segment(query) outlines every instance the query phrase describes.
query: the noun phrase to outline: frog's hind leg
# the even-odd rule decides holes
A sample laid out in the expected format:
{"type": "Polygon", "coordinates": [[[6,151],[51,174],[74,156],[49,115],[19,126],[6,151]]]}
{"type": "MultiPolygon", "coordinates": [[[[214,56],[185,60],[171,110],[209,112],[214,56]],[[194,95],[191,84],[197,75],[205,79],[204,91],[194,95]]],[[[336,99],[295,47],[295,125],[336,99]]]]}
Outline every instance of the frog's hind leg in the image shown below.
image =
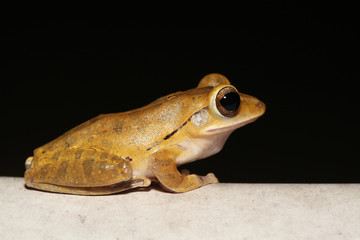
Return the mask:
{"type": "Polygon", "coordinates": [[[136,187],[150,185],[150,180],[138,178],[132,176],[132,168],[129,162],[123,159],[109,160],[81,159],[77,159],[75,160],[61,160],[27,169],[25,173],[25,182],[27,186],[42,190],[54,192],[85,195],[102,195],[115,193],[136,187]]]}
{"type": "Polygon", "coordinates": [[[108,186],[100,187],[77,187],[63,186],[55,185],[44,183],[39,183],[33,182],[31,183],[26,183],[27,186],[33,188],[45,191],[51,192],[62,193],[80,195],[105,195],[112,194],[120,192],[127,190],[129,186],[129,182],[121,182],[121,183],[108,186]]]}
{"type": "Polygon", "coordinates": [[[113,194],[140,187],[146,187],[151,184],[151,180],[146,178],[142,179],[133,179],[129,181],[119,183],[107,186],[97,187],[78,187],[60,186],[43,183],[36,183],[34,182],[30,184],[25,184],[30,187],[45,191],[61,193],[81,195],[106,195],[113,194]]]}

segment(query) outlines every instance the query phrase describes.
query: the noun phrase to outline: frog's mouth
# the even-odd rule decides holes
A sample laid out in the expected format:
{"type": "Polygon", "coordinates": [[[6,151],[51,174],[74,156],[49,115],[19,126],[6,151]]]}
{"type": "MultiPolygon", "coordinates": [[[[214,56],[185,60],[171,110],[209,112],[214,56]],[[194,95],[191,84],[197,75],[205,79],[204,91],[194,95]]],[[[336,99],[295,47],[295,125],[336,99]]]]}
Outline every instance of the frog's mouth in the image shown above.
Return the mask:
{"type": "Polygon", "coordinates": [[[260,117],[254,117],[256,118],[252,118],[243,122],[233,125],[225,127],[220,128],[212,129],[207,130],[206,132],[210,133],[214,133],[223,132],[234,130],[241,127],[253,122],[257,120],[260,117]]]}

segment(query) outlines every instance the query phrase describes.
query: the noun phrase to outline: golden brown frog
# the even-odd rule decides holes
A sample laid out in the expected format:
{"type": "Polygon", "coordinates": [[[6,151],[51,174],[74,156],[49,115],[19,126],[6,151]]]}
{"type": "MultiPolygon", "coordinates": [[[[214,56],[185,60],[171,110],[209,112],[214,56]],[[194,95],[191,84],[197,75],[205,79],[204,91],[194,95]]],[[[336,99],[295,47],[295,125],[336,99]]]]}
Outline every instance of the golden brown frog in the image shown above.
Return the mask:
{"type": "Polygon", "coordinates": [[[111,194],[138,187],[148,187],[152,181],[158,181],[166,189],[173,192],[186,192],[211,183],[218,183],[217,179],[211,172],[206,176],[191,175],[185,170],[182,174],[177,170],[177,166],[210,156],[220,151],[230,134],[236,129],[254,121],[265,112],[265,104],[255,98],[238,92],[222,74],[209,74],[202,79],[197,87],[187,91],[174,93],[158,99],[146,106],[128,112],[100,115],[74,128],[52,141],[36,149],[33,157],[29,157],[26,162],[25,183],[30,187],[53,192],[87,195],[96,195],[111,194]]]}

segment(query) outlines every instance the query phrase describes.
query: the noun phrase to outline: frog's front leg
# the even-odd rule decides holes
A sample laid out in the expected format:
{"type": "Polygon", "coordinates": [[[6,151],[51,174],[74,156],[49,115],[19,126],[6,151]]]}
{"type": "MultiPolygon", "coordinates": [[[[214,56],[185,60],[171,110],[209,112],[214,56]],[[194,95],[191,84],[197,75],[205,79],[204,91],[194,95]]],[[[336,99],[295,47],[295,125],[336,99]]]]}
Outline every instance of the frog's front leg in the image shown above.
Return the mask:
{"type": "Polygon", "coordinates": [[[200,176],[193,174],[187,175],[185,170],[185,176],[178,171],[175,161],[171,158],[168,152],[163,151],[155,153],[153,157],[150,161],[150,167],[153,173],[162,185],[167,189],[173,192],[185,192],[190,191],[195,189],[209,184],[218,183],[218,180],[213,173],[210,173],[205,176],[200,176]]]}

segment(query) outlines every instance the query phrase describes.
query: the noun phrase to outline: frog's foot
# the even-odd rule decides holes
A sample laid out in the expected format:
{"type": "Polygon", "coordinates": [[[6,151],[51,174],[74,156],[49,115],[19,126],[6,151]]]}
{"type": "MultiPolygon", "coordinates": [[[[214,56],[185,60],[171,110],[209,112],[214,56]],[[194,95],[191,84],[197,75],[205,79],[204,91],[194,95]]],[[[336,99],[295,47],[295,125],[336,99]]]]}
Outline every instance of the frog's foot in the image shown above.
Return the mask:
{"type": "Polygon", "coordinates": [[[76,159],[78,160],[63,160],[34,167],[25,171],[25,182],[27,186],[38,189],[53,192],[84,195],[103,195],[116,193],[137,187],[144,187],[150,185],[151,181],[147,178],[135,177],[132,176],[132,168],[128,161],[124,160],[98,160],[92,159],[82,160],[76,159]]]}
{"type": "Polygon", "coordinates": [[[219,183],[218,179],[216,177],[213,173],[209,173],[205,176],[198,176],[202,179],[200,180],[204,182],[207,184],[212,184],[219,183]]]}
{"type": "MultiPolygon", "coordinates": [[[[206,182],[209,184],[215,183],[219,183],[218,179],[217,179],[213,173],[210,173],[205,176],[199,176],[201,179],[201,181],[206,182]]],[[[181,174],[185,177],[189,175],[190,175],[190,171],[187,169],[182,169],[181,172],[181,174]]]]}
{"type": "Polygon", "coordinates": [[[133,176],[132,180],[131,181],[131,185],[130,183],[129,189],[140,187],[147,187],[151,185],[151,180],[149,178],[137,176],[133,176]]]}
{"type": "Polygon", "coordinates": [[[195,189],[209,184],[218,183],[218,179],[216,178],[214,174],[210,173],[205,176],[200,176],[193,174],[187,175],[189,172],[185,170],[184,175],[178,171],[175,161],[172,159],[167,159],[166,153],[162,153],[158,152],[155,156],[155,158],[151,160],[151,169],[153,173],[159,181],[164,188],[170,191],[175,192],[185,192],[190,191],[195,189]]]}

